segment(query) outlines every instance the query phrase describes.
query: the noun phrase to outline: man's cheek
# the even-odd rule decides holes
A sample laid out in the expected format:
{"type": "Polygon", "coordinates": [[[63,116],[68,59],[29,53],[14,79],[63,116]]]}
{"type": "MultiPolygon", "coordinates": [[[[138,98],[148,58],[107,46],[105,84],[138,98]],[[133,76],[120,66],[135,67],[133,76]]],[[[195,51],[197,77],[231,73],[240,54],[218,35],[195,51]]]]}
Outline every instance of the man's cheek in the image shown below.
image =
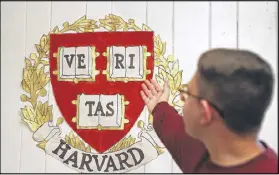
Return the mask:
{"type": "Polygon", "coordinates": [[[187,113],[187,111],[186,113],[187,109],[187,105],[188,104],[184,103],[182,109],[183,116],[188,114],[187,113]]]}

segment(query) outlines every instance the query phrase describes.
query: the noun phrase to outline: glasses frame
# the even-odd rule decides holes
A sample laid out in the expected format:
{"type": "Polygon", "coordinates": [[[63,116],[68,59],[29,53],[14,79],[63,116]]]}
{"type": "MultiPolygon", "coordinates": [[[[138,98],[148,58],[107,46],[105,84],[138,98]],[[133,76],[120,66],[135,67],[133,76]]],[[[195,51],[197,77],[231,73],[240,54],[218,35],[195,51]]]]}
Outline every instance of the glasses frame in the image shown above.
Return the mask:
{"type": "Polygon", "coordinates": [[[210,101],[200,96],[192,94],[193,93],[188,92],[188,84],[183,84],[185,85],[181,85],[184,87],[181,87],[177,90],[181,93],[184,93],[188,95],[189,96],[190,96],[199,100],[206,100],[210,106],[212,106],[219,114],[223,119],[224,117],[224,111],[221,109],[216,105],[210,101]],[[187,90],[182,89],[185,88],[186,86],[187,90]]]}

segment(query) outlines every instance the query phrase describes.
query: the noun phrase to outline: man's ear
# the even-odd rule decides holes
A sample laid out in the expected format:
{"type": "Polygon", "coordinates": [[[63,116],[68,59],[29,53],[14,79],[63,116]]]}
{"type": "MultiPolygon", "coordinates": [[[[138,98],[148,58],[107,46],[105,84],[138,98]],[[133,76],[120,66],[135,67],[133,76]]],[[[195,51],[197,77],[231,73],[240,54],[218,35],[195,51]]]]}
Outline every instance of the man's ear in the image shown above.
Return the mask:
{"type": "Polygon", "coordinates": [[[204,125],[208,124],[212,121],[213,117],[213,112],[209,104],[206,100],[201,100],[200,103],[203,109],[203,113],[202,117],[200,121],[202,125],[204,125]]]}

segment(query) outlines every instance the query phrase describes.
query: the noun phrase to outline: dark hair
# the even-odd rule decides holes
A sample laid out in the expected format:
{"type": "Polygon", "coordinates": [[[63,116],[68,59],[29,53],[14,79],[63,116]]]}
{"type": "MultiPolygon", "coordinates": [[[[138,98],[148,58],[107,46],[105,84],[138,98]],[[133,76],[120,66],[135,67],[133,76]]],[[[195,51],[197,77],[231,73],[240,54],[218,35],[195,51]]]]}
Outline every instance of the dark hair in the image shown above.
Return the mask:
{"type": "Polygon", "coordinates": [[[262,59],[259,55],[247,50],[242,50],[219,48],[210,50],[202,54],[198,63],[198,79],[199,94],[213,103],[219,108],[223,110],[224,114],[223,118],[225,123],[230,129],[239,134],[244,134],[258,132],[260,128],[266,110],[271,100],[273,88],[274,79],[272,70],[269,64],[262,59]]]}

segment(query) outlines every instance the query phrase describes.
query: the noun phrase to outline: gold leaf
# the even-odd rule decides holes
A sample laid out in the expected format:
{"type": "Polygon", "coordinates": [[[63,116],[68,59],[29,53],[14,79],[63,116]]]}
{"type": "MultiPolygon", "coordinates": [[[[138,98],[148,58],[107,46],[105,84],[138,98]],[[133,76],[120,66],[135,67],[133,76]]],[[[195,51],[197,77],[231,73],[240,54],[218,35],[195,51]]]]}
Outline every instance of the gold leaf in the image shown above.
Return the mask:
{"type": "Polygon", "coordinates": [[[175,91],[174,78],[172,76],[172,74],[171,76],[168,72],[167,74],[167,78],[169,81],[170,88],[173,94],[174,89],[175,91]]]}
{"type": "Polygon", "coordinates": [[[143,24],[142,26],[142,30],[145,31],[152,31],[147,25],[143,24]]]}
{"type": "MultiPolygon", "coordinates": [[[[43,73],[45,74],[41,75],[41,78],[40,83],[43,84],[45,83],[47,76],[48,73],[43,73]]],[[[44,87],[44,86],[43,85],[43,87],[44,87]]]]}
{"type": "Polygon", "coordinates": [[[167,72],[161,68],[158,69],[158,75],[162,78],[160,79],[166,80],[164,79],[168,76],[166,76],[167,72]]]}
{"type": "Polygon", "coordinates": [[[175,75],[174,80],[175,80],[174,85],[174,86],[177,91],[179,87],[180,87],[182,79],[182,71],[180,71],[175,75]]]}
{"type": "Polygon", "coordinates": [[[32,65],[31,61],[27,58],[25,58],[26,69],[27,68],[28,68],[32,66],[32,65]]]}
{"type": "Polygon", "coordinates": [[[32,74],[32,78],[31,78],[33,86],[35,93],[38,89],[38,87],[39,85],[37,81],[38,81],[38,76],[35,70],[32,74]]]}
{"type": "Polygon", "coordinates": [[[50,41],[51,40],[47,39],[46,44],[43,50],[46,54],[49,50],[50,45],[50,41]]]}
{"type": "Polygon", "coordinates": [[[31,90],[29,86],[24,79],[23,81],[22,79],[22,83],[21,83],[23,90],[24,90],[28,93],[31,93],[31,90]]]}
{"type": "Polygon", "coordinates": [[[47,38],[47,36],[45,35],[43,35],[40,40],[40,44],[41,48],[44,48],[46,44],[47,38]]]}
{"type": "Polygon", "coordinates": [[[164,42],[162,43],[161,54],[164,55],[165,54],[166,48],[166,42],[164,42]]]}
{"type": "Polygon", "coordinates": [[[123,147],[125,144],[126,139],[123,139],[122,143],[121,141],[118,148],[116,151],[123,149],[123,147]]]}
{"type": "Polygon", "coordinates": [[[64,28],[69,26],[69,22],[64,22],[63,25],[64,28]]]}
{"type": "Polygon", "coordinates": [[[159,58],[161,55],[158,47],[156,46],[154,46],[155,59],[159,58]]]}
{"type": "Polygon", "coordinates": [[[41,66],[41,68],[37,70],[38,76],[40,77],[44,74],[44,70],[45,66],[41,66]]]}
{"type": "Polygon", "coordinates": [[[125,148],[129,147],[127,146],[130,145],[131,139],[129,135],[129,138],[125,139],[127,140],[125,141],[123,146],[122,149],[125,148]]]}
{"type": "Polygon", "coordinates": [[[80,145],[81,147],[80,143],[81,145],[81,141],[77,135],[75,138],[76,149],[77,148],[81,148],[80,145]]]}
{"type": "Polygon", "coordinates": [[[76,21],[75,23],[79,23],[87,18],[86,17],[85,15],[83,16],[76,21]]]}
{"type": "Polygon", "coordinates": [[[52,33],[58,33],[59,31],[59,29],[57,25],[52,31],[52,33]]]}
{"type": "Polygon", "coordinates": [[[45,97],[47,93],[47,92],[43,87],[39,92],[39,94],[38,95],[42,97],[45,97]]]}
{"type": "Polygon", "coordinates": [[[123,142],[121,140],[121,142],[115,145],[114,146],[112,150],[110,151],[114,152],[121,149],[121,146],[123,142]]]}
{"type": "Polygon", "coordinates": [[[168,62],[173,62],[174,60],[174,56],[173,55],[169,55],[167,59],[168,62]]]}
{"type": "Polygon", "coordinates": [[[50,80],[50,79],[51,78],[47,77],[47,73],[43,73],[45,74],[41,75],[41,78],[39,84],[39,89],[40,89],[46,86],[50,80]]]}
{"type": "Polygon", "coordinates": [[[89,146],[85,148],[85,152],[91,153],[89,152],[91,152],[91,148],[89,146]]]}
{"type": "Polygon", "coordinates": [[[57,119],[56,126],[58,126],[63,123],[64,119],[61,117],[60,117],[57,119]]]}
{"type": "Polygon", "coordinates": [[[131,135],[127,138],[124,138],[119,142],[111,148],[109,152],[113,152],[123,149],[128,148],[130,146],[135,143],[135,139],[132,138],[131,135]]]}
{"type": "Polygon", "coordinates": [[[139,128],[143,129],[144,125],[144,122],[141,120],[139,120],[137,124],[138,128],[139,128]]]}
{"type": "Polygon", "coordinates": [[[39,123],[43,117],[42,113],[40,112],[42,108],[39,106],[41,106],[40,103],[36,106],[35,112],[36,116],[34,119],[37,123],[39,123]]]}
{"type": "Polygon", "coordinates": [[[164,44],[161,40],[160,36],[158,35],[154,37],[154,48],[155,56],[158,58],[164,55],[166,47],[166,43],[164,41],[164,44]]]}
{"type": "Polygon", "coordinates": [[[178,59],[175,63],[174,62],[172,66],[171,73],[172,75],[176,75],[178,73],[179,69],[179,63],[178,59]]]}
{"type": "Polygon", "coordinates": [[[89,146],[87,147],[85,147],[85,143],[80,139],[78,135],[76,136],[75,137],[73,131],[70,131],[69,135],[66,135],[65,138],[66,143],[77,149],[82,150],[80,151],[91,152],[91,150],[89,146]]]}
{"type": "MultiPolygon", "coordinates": [[[[80,22],[79,23],[78,25],[83,27],[88,26],[90,26],[92,24],[91,22],[95,20],[91,20],[87,19],[85,20],[84,20],[80,22]]],[[[93,23],[94,24],[94,21],[93,23]]]]}
{"type": "Polygon", "coordinates": [[[31,53],[30,56],[30,58],[34,60],[38,58],[37,57],[36,53],[31,53]]]}
{"type": "Polygon", "coordinates": [[[75,138],[71,138],[70,141],[71,139],[71,145],[75,148],[76,147],[75,138]]]}
{"type": "Polygon", "coordinates": [[[154,39],[154,51],[157,58],[161,56],[160,49],[160,37],[159,36],[155,36],[154,39]]]}
{"type": "Polygon", "coordinates": [[[120,150],[120,146],[121,142],[117,144],[112,147],[109,152],[114,152],[118,150],[120,150]]]}
{"type": "Polygon", "coordinates": [[[170,69],[168,67],[168,63],[166,59],[162,56],[161,56],[156,60],[161,60],[159,61],[158,62],[157,68],[158,67],[163,66],[163,69],[168,70],[166,69],[170,69]]]}
{"type": "Polygon", "coordinates": [[[79,149],[85,151],[85,145],[83,141],[77,136],[76,138],[76,142],[79,142],[77,144],[79,147],[79,149]]]}
{"type": "Polygon", "coordinates": [[[155,78],[158,84],[159,84],[162,88],[164,84],[164,80],[162,80],[158,75],[155,75],[155,78]]]}
{"type": "Polygon", "coordinates": [[[156,145],[157,146],[154,146],[157,151],[159,155],[163,153],[165,151],[163,151],[161,147],[160,149],[160,147],[156,145]]]}
{"type": "Polygon", "coordinates": [[[153,124],[153,118],[152,114],[149,114],[148,121],[149,124],[153,124]]]}
{"type": "Polygon", "coordinates": [[[69,135],[70,139],[74,138],[75,137],[73,131],[70,131],[69,135]]]}
{"type": "Polygon", "coordinates": [[[46,83],[45,82],[45,76],[46,78],[44,71],[44,66],[41,67],[41,68],[37,70],[37,74],[36,87],[35,89],[36,91],[44,87],[45,87],[46,83]]]}
{"type": "Polygon", "coordinates": [[[71,145],[74,147],[75,147],[75,137],[73,131],[70,131],[69,136],[71,145]]]}
{"type": "Polygon", "coordinates": [[[54,120],[53,119],[52,106],[53,105],[49,106],[48,107],[48,120],[50,121],[54,120]]]}
{"type": "Polygon", "coordinates": [[[161,60],[160,59],[156,59],[155,61],[155,65],[157,68],[160,64],[161,66],[161,60]]]}
{"type": "Polygon", "coordinates": [[[28,106],[27,106],[23,108],[21,108],[21,110],[23,114],[23,116],[25,119],[32,120],[32,116],[34,116],[35,115],[34,110],[32,107],[28,106]]]}
{"type": "Polygon", "coordinates": [[[80,150],[85,151],[86,148],[84,143],[82,142],[80,142],[80,150]]]}
{"type": "Polygon", "coordinates": [[[45,60],[41,60],[41,64],[45,65],[45,66],[49,65],[49,61],[45,60]]]}
{"type": "Polygon", "coordinates": [[[24,102],[28,101],[29,98],[24,94],[23,93],[20,97],[21,101],[24,102]]]}
{"type": "Polygon", "coordinates": [[[37,105],[35,110],[36,114],[36,119],[38,123],[42,125],[43,124],[48,121],[52,120],[52,106],[48,106],[48,102],[45,102],[43,105],[40,101],[37,105]]]}
{"type": "Polygon", "coordinates": [[[42,115],[42,117],[38,120],[38,124],[41,125],[42,125],[46,122],[47,122],[46,118],[47,120],[47,116],[46,115],[42,115]]]}
{"type": "Polygon", "coordinates": [[[103,27],[107,29],[108,30],[116,31],[117,30],[124,28],[126,24],[124,20],[120,17],[115,15],[109,14],[111,15],[106,16],[105,19],[101,19],[99,20],[100,22],[100,27],[103,27]]]}
{"type": "Polygon", "coordinates": [[[103,27],[105,24],[105,19],[99,19],[100,25],[100,27],[103,27]]]}
{"type": "Polygon", "coordinates": [[[73,146],[71,142],[70,136],[69,139],[68,144],[72,146],[73,146]]]}
{"type": "Polygon", "coordinates": [[[41,125],[35,121],[31,121],[24,118],[23,117],[23,121],[28,124],[28,125],[32,132],[36,131],[41,125]]]}
{"type": "Polygon", "coordinates": [[[23,114],[23,121],[27,123],[31,130],[32,132],[33,130],[33,132],[37,130],[40,126],[34,119],[36,119],[34,110],[33,108],[28,106],[29,107],[21,108],[21,110],[23,114]]]}
{"type": "Polygon", "coordinates": [[[45,140],[44,139],[41,143],[37,144],[38,147],[42,149],[46,149],[45,148],[47,141],[45,140]]]}
{"type": "Polygon", "coordinates": [[[65,138],[66,143],[69,144],[70,143],[70,139],[68,135],[66,135],[65,138]]]}
{"type": "Polygon", "coordinates": [[[35,44],[36,49],[39,54],[41,53],[41,46],[39,44],[35,44]]]}
{"type": "Polygon", "coordinates": [[[43,84],[41,85],[45,86],[49,83],[50,79],[49,77],[46,77],[43,84]]]}
{"type": "Polygon", "coordinates": [[[30,70],[26,70],[28,69],[24,68],[23,73],[23,77],[27,84],[30,84],[31,74],[32,76],[32,71],[30,70]]]}

